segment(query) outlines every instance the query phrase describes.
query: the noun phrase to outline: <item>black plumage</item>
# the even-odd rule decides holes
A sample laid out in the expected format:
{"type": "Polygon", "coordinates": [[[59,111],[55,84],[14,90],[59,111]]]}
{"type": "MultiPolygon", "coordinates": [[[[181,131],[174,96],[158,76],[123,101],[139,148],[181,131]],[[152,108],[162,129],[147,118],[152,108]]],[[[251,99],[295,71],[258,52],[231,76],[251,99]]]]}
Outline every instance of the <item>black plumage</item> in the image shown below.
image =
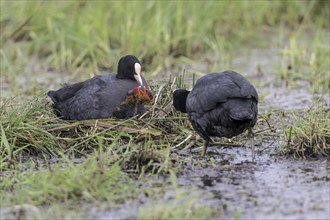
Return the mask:
{"type": "MultiPolygon", "coordinates": [[[[214,136],[230,138],[240,134],[249,128],[252,133],[252,128],[255,124],[257,120],[258,108],[257,109],[258,99],[258,95],[256,89],[241,75],[233,71],[226,71],[221,73],[211,73],[204,76],[197,81],[196,84],[190,92],[183,89],[176,90],[173,94],[173,104],[176,110],[188,113],[189,119],[194,129],[205,141],[202,153],[204,157],[208,144],[213,141],[210,137],[214,136]]],[[[254,155],[254,149],[252,148],[253,157],[254,155]]]]}
{"type": "MultiPolygon", "coordinates": [[[[118,68],[118,73],[109,75],[98,75],[88,80],[70,85],[66,85],[62,88],[56,91],[49,91],[48,95],[53,101],[53,107],[59,116],[66,120],[76,120],[97,119],[108,118],[112,116],[114,112],[118,110],[127,97],[128,91],[140,86],[144,88],[149,89],[145,79],[140,75],[141,67],[139,60],[134,56],[128,55],[119,59],[118,68]]],[[[127,109],[130,113],[123,112],[122,108],[122,114],[125,118],[134,116],[137,112],[133,111],[129,108],[127,109]]],[[[142,101],[138,105],[139,113],[143,113],[145,111],[142,101]]]]}

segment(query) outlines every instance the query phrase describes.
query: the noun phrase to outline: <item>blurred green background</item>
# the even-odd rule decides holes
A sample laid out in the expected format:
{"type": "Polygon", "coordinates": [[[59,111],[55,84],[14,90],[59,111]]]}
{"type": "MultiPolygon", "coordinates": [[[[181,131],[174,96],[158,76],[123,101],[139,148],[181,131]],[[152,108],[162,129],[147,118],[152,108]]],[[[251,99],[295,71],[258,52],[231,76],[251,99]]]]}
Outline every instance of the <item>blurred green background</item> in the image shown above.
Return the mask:
{"type": "MultiPolygon", "coordinates": [[[[329,84],[325,78],[329,73],[329,1],[316,0],[304,1],[160,1],[13,1],[1,0],[1,29],[1,68],[2,88],[15,88],[21,84],[16,76],[44,75],[48,71],[70,74],[72,78],[83,73],[83,80],[105,68],[115,72],[120,57],[126,54],[134,54],[141,60],[147,79],[152,77],[157,73],[149,73],[161,69],[170,62],[169,66],[183,60],[191,62],[204,60],[208,57],[216,57],[212,62],[218,64],[209,70],[221,70],[232,68],[231,61],[236,54],[249,48],[279,48],[280,55],[286,63],[278,71],[279,76],[289,81],[299,78],[312,81],[315,77],[323,79],[313,87],[315,91],[328,91],[329,84]],[[293,74],[288,74],[287,65],[297,64],[293,74]],[[174,61],[182,56],[186,59],[174,61]]],[[[17,94],[19,89],[12,93],[17,94]]]]}

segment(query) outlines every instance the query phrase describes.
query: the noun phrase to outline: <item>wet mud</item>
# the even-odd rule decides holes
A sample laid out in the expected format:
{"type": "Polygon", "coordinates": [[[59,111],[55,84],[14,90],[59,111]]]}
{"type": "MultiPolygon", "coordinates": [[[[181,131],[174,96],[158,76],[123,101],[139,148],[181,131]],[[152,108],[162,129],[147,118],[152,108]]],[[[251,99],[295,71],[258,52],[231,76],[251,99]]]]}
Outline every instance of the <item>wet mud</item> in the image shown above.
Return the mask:
{"type": "MultiPolygon", "coordinates": [[[[258,219],[262,220],[285,219],[329,219],[330,213],[330,162],[326,160],[299,160],[291,158],[285,158],[271,155],[278,147],[271,142],[256,146],[256,159],[252,163],[250,149],[244,146],[228,147],[210,147],[206,158],[200,158],[200,149],[191,150],[192,159],[184,167],[182,171],[176,178],[181,190],[188,189],[184,193],[189,200],[193,196],[197,196],[196,204],[212,207],[219,213],[211,219],[232,219],[236,216],[240,219],[258,219]],[[273,147],[264,149],[267,144],[273,147]],[[203,160],[201,164],[197,162],[203,160]]],[[[119,208],[99,212],[95,216],[100,219],[137,219],[139,210],[144,207],[151,207],[157,203],[166,204],[174,200],[177,192],[172,187],[168,187],[162,199],[156,202],[143,196],[137,200],[131,201],[119,208]]],[[[165,178],[165,182],[170,180],[165,178]]]]}
{"type": "Polygon", "coordinates": [[[269,156],[272,150],[265,152],[260,152],[261,146],[257,147],[256,161],[251,163],[251,155],[248,148],[242,147],[236,147],[223,149],[212,147],[209,153],[214,153],[211,157],[216,161],[216,165],[205,167],[186,168],[183,174],[178,178],[181,185],[197,185],[202,189],[213,193],[213,205],[218,206],[222,212],[225,219],[232,218],[236,213],[240,213],[241,219],[327,219],[330,215],[330,177],[329,173],[330,169],[330,164],[328,160],[312,161],[289,159],[269,156]],[[226,156],[219,156],[219,152],[224,155],[226,156]]]}

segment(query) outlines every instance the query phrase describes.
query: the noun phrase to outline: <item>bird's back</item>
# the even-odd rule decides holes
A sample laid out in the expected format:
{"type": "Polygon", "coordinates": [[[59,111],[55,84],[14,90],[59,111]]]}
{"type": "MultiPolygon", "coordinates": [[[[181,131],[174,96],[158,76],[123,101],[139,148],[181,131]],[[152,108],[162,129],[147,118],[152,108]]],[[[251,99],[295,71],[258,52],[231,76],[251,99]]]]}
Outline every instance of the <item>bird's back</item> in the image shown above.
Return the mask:
{"type": "Polygon", "coordinates": [[[192,91],[189,94],[187,98],[187,110],[191,122],[196,131],[205,139],[208,140],[209,136],[230,137],[236,136],[244,131],[249,127],[253,127],[256,122],[258,110],[257,111],[258,95],[255,89],[244,77],[237,73],[232,71],[228,71],[221,73],[212,73],[205,76],[198,80],[192,91]]]}

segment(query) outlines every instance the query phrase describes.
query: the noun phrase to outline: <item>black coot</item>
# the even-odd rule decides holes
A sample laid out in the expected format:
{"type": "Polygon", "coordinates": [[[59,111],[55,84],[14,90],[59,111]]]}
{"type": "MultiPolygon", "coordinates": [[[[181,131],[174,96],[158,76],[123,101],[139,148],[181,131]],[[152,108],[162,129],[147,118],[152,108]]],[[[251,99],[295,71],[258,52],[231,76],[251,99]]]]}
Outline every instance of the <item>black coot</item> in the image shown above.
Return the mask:
{"type": "MultiPolygon", "coordinates": [[[[66,85],[62,88],[56,91],[49,91],[48,95],[52,100],[54,102],[53,107],[59,116],[66,120],[76,120],[97,119],[108,118],[112,116],[114,112],[121,112],[121,114],[117,114],[117,116],[125,118],[132,117],[138,111],[130,111],[130,109],[120,109],[121,104],[129,97],[129,91],[137,87],[141,86],[141,88],[149,89],[145,80],[141,75],[141,65],[138,59],[132,55],[128,55],[120,58],[118,65],[118,73],[110,75],[98,75],[88,80],[70,85],[66,85]],[[126,114],[125,111],[129,111],[131,112],[126,114]]],[[[143,106],[144,102],[139,102],[138,105],[139,113],[143,113],[145,110],[143,106]]]]}
{"type": "MultiPolygon", "coordinates": [[[[252,133],[252,128],[255,124],[257,120],[258,108],[257,109],[258,99],[258,95],[256,89],[241,75],[233,71],[226,71],[221,73],[211,73],[204,76],[197,81],[196,84],[190,92],[186,90],[182,89],[175,90],[173,94],[173,104],[176,110],[183,112],[188,113],[189,119],[193,127],[196,131],[205,141],[201,156],[205,156],[208,145],[213,142],[210,136],[225,137],[230,138],[240,134],[248,129],[252,133]]],[[[252,155],[254,159],[254,145],[252,142],[252,155]]]]}

